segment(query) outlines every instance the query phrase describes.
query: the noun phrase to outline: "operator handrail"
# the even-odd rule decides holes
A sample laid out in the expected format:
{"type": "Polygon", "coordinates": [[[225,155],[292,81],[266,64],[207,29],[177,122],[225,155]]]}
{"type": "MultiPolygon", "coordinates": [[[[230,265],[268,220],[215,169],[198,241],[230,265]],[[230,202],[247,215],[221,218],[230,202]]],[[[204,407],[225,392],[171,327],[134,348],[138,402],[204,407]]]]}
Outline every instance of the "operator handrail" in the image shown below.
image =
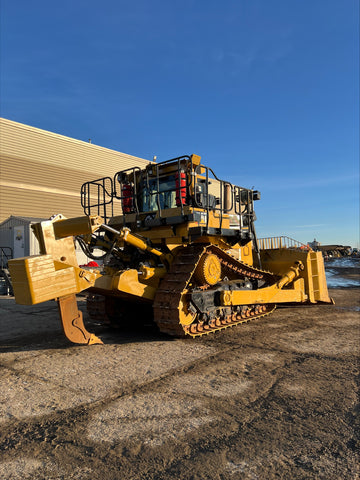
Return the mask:
{"type": "Polygon", "coordinates": [[[81,202],[85,215],[97,214],[106,220],[114,216],[113,202],[114,190],[112,178],[107,176],[96,180],[85,182],[81,187],[80,198],[81,196],[81,202]]]}
{"type": "Polygon", "coordinates": [[[293,239],[287,236],[280,236],[276,237],[266,237],[257,239],[259,250],[276,249],[280,249],[284,248],[291,249],[312,250],[308,245],[293,239]]]}

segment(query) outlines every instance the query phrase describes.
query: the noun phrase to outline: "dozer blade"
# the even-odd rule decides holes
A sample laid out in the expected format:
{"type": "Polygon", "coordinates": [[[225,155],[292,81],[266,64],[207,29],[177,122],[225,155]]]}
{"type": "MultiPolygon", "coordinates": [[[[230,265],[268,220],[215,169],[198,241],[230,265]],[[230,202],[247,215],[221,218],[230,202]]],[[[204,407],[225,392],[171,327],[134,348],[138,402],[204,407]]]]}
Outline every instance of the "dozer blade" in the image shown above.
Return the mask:
{"type": "Polygon", "coordinates": [[[93,334],[88,332],[84,326],[82,312],[78,310],[75,293],[67,296],[59,297],[57,301],[63,329],[66,337],[73,343],[90,345],[95,344],[104,344],[101,340],[93,334]]]}
{"type": "MultiPolygon", "coordinates": [[[[325,271],[322,253],[309,250],[302,250],[294,248],[275,248],[271,249],[265,249],[261,251],[262,267],[270,271],[281,277],[287,275],[287,271],[291,265],[299,261],[303,264],[304,268],[300,274],[300,278],[304,280],[304,285],[301,290],[307,297],[306,303],[317,303],[334,304],[333,299],[329,295],[327,287],[325,271]]],[[[289,303],[293,301],[298,302],[300,299],[289,300],[289,303]]]]}

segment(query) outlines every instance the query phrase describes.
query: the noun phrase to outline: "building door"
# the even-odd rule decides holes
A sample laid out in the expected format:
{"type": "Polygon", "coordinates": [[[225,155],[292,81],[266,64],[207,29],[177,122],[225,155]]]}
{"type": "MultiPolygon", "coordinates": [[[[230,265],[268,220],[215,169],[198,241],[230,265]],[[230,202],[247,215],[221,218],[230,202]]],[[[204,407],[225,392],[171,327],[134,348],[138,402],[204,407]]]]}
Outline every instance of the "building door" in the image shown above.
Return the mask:
{"type": "Polygon", "coordinates": [[[25,246],[24,229],[24,225],[19,225],[21,226],[14,226],[13,229],[13,243],[14,249],[13,254],[14,258],[24,257],[25,253],[25,246]]]}

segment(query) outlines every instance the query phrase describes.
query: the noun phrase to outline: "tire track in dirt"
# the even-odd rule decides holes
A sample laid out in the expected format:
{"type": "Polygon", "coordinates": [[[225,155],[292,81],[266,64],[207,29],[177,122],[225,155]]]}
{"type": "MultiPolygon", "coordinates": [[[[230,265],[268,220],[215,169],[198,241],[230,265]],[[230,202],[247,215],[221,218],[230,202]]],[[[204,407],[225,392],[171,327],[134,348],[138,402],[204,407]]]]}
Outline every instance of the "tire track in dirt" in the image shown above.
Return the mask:
{"type": "MultiPolygon", "coordinates": [[[[45,373],[47,380],[56,382],[56,389],[63,384],[54,376],[55,368],[50,362],[48,372],[41,372],[47,362],[66,360],[62,367],[71,371],[71,358],[102,363],[97,369],[99,376],[92,399],[68,409],[59,409],[49,414],[8,421],[0,432],[0,445],[7,448],[1,452],[0,474],[5,473],[5,479],[96,480],[124,478],[137,480],[202,479],[223,480],[292,478],[296,480],[314,478],[354,480],[358,474],[357,450],[360,445],[355,422],[358,415],[356,392],[358,367],[358,353],[349,349],[349,344],[354,345],[359,313],[314,307],[313,309],[280,310],[266,321],[253,323],[197,343],[200,349],[208,348],[207,353],[180,366],[168,368],[171,363],[186,358],[187,341],[170,342],[160,354],[161,363],[167,367],[166,371],[148,378],[108,386],[109,372],[116,371],[116,362],[125,362],[131,378],[134,362],[142,362],[141,356],[148,355],[150,366],[158,352],[153,347],[161,344],[160,338],[152,345],[146,345],[134,334],[134,345],[108,345],[97,351],[82,349],[43,351],[33,361],[22,364],[22,355],[11,364],[11,370],[31,382],[45,373]],[[128,350],[135,351],[134,356],[121,357],[128,350]],[[102,398],[97,397],[101,390],[95,390],[103,384],[102,398]],[[112,355],[117,355],[115,364],[112,355]]],[[[338,292],[338,297],[345,308],[350,301],[350,292],[338,292]]],[[[69,385],[71,394],[77,391],[75,382],[69,385]]],[[[13,360],[11,353],[4,356],[13,360]]],[[[73,373],[81,373],[82,367],[73,373]]]]}
{"type": "MultiPolygon", "coordinates": [[[[52,449],[68,445],[69,440],[60,433],[76,422],[79,426],[78,437],[82,439],[77,446],[81,453],[83,440],[87,438],[87,446],[99,451],[98,442],[92,442],[87,433],[88,429],[87,425],[93,416],[100,413],[114,402],[138,395],[147,395],[154,391],[161,391],[162,387],[173,380],[195,370],[204,371],[209,365],[218,363],[222,359],[234,356],[234,352],[242,349],[238,347],[232,347],[196,360],[184,366],[173,369],[147,382],[127,388],[121,395],[116,392],[104,399],[51,415],[28,419],[21,422],[11,421],[4,425],[1,432],[1,443],[4,450],[9,452],[9,456],[5,456],[5,460],[13,457],[13,453],[9,451],[15,448],[21,454],[36,455],[39,443],[46,447],[50,458],[52,449]]],[[[194,414],[199,416],[203,407],[201,402],[196,407],[194,414]]],[[[199,428],[202,425],[194,425],[199,428]]]]}

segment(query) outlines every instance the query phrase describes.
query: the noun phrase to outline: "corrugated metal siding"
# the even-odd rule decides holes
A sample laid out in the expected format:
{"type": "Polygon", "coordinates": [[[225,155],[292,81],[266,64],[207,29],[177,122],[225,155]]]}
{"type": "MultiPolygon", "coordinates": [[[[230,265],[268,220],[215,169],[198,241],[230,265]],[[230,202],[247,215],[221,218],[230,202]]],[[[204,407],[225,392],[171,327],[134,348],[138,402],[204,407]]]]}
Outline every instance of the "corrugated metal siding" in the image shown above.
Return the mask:
{"type": "Polygon", "coordinates": [[[150,161],[77,140],[4,119],[0,119],[0,149],[1,159],[0,182],[0,222],[4,220],[11,215],[47,218],[55,213],[61,213],[68,217],[83,215],[83,211],[80,203],[80,189],[82,184],[87,181],[106,176],[112,177],[117,171],[135,166],[145,167],[150,161]]]}
{"type": "Polygon", "coordinates": [[[11,186],[19,188],[27,188],[33,189],[37,187],[45,187],[54,191],[54,193],[62,193],[59,191],[72,192],[78,197],[82,183],[91,177],[91,172],[85,172],[64,166],[51,165],[38,162],[19,157],[11,157],[6,155],[2,155],[1,160],[1,184],[7,186],[11,186]],[[88,178],[84,180],[84,176],[88,176],[88,178]]]}
{"type": "Polygon", "coordinates": [[[28,255],[36,255],[40,254],[40,248],[39,243],[33,232],[33,231],[29,225],[29,251],[28,255]]]}
{"type": "Polygon", "coordinates": [[[47,218],[56,213],[61,213],[68,217],[74,217],[84,215],[80,202],[80,195],[76,195],[70,196],[62,194],[58,194],[46,193],[33,190],[26,190],[19,188],[2,187],[0,194],[0,220],[7,218],[11,214],[27,216],[37,216],[47,218]]]}
{"type": "Polygon", "coordinates": [[[11,216],[3,222],[2,222],[0,226],[0,230],[10,228],[15,226],[16,225],[27,225],[39,222],[45,219],[31,217],[27,217],[11,216]]]}
{"type": "Polygon", "coordinates": [[[130,167],[134,165],[144,166],[150,161],[137,157],[133,156],[64,136],[4,119],[0,119],[0,126],[1,130],[0,143],[1,152],[7,155],[25,158],[39,162],[54,165],[61,165],[73,168],[74,167],[82,171],[88,171],[96,173],[100,176],[113,175],[116,171],[130,167]]]}

